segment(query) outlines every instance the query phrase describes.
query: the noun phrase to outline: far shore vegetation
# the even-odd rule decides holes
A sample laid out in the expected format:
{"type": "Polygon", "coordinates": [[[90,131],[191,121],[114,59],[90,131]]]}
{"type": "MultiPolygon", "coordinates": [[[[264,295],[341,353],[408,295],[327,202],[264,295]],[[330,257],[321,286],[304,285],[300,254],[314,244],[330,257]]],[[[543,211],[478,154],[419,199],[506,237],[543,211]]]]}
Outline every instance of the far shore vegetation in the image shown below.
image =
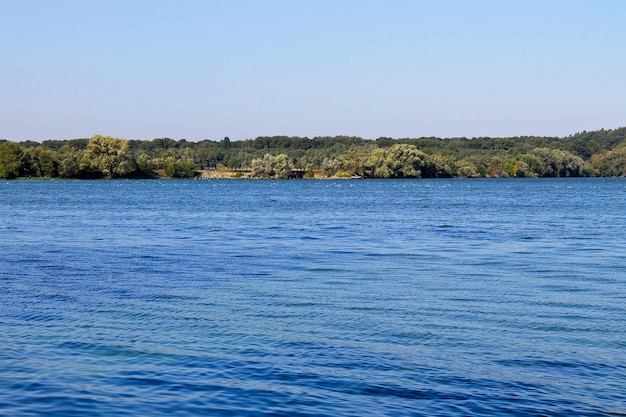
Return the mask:
{"type": "Polygon", "coordinates": [[[382,137],[375,140],[344,136],[306,138],[302,137],[274,136],[239,141],[221,140],[206,140],[195,142],[165,138],[141,141],[97,135],[90,138],[79,139],[14,142],[0,139],[0,178],[63,178],[86,179],[111,178],[344,178],[381,178],[570,177],[626,177],[626,127],[616,129],[577,133],[566,137],[446,138],[429,137],[396,139],[382,137]]]}

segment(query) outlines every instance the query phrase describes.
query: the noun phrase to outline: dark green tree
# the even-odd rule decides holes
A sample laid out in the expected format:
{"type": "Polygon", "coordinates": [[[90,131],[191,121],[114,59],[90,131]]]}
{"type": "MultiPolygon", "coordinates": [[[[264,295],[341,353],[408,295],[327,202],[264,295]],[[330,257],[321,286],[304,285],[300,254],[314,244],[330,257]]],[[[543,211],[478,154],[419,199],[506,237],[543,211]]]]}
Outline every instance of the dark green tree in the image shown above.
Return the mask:
{"type": "Polygon", "coordinates": [[[166,175],[172,178],[192,178],[195,176],[196,172],[195,164],[192,162],[182,160],[184,161],[178,161],[168,164],[165,170],[166,175]]]}
{"type": "Polygon", "coordinates": [[[22,150],[19,145],[13,142],[5,142],[0,145],[0,178],[6,178],[10,179],[19,177],[24,166],[24,155],[22,150]]]}

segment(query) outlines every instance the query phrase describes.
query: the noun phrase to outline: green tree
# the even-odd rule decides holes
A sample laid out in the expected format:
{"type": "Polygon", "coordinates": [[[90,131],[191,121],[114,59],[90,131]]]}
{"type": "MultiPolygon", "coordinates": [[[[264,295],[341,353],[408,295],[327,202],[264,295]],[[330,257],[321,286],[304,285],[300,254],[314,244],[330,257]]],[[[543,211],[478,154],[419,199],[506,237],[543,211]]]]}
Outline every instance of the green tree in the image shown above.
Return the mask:
{"type": "MultiPolygon", "coordinates": [[[[348,176],[372,177],[374,168],[370,165],[371,154],[378,149],[375,144],[369,144],[371,145],[359,146],[354,145],[339,158],[342,162],[343,168],[344,171],[338,172],[344,176],[348,174],[348,176]]],[[[342,147],[340,142],[340,144],[330,149],[333,150],[340,151],[342,147]]],[[[328,156],[332,158],[332,153],[328,156]]]]}
{"type": "Polygon", "coordinates": [[[289,178],[290,175],[293,168],[293,164],[287,154],[280,154],[276,156],[267,153],[261,158],[254,158],[251,163],[252,176],[257,176],[269,178],[272,177],[277,177],[283,179],[289,178]]]}
{"type": "Polygon", "coordinates": [[[592,157],[592,163],[598,174],[602,176],[611,176],[626,177],[626,146],[622,146],[615,149],[597,154],[592,157]]]}
{"type": "Polygon", "coordinates": [[[365,175],[370,177],[381,178],[422,178],[422,169],[426,167],[427,163],[427,159],[426,154],[413,145],[407,144],[396,144],[388,148],[378,148],[373,150],[370,154],[365,165],[365,175]]]}
{"type": "Polygon", "coordinates": [[[61,147],[59,156],[58,173],[60,177],[65,178],[77,178],[81,176],[81,166],[80,162],[83,156],[82,152],[69,145],[65,145],[61,147]]]}
{"type": "Polygon", "coordinates": [[[137,158],[137,163],[139,171],[146,173],[149,173],[153,171],[156,167],[156,165],[153,159],[148,154],[142,153],[137,158]]]}
{"type": "Polygon", "coordinates": [[[465,159],[458,162],[457,167],[457,175],[464,178],[475,178],[481,176],[477,167],[473,161],[465,159]]]}
{"type": "Polygon", "coordinates": [[[40,169],[39,162],[39,148],[34,146],[29,146],[22,149],[23,162],[20,171],[20,176],[31,177],[38,177],[42,176],[40,169]]]}
{"type": "Polygon", "coordinates": [[[456,167],[454,159],[452,157],[439,154],[434,154],[427,157],[425,165],[422,169],[422,173],[423,177],[434,178],[449,178],[456,175],[456,167]]]}
{"type": "Polygon", "coordinates": [[[237,157],[232,156],[234,157],[229,158],[227,163],[226,166],[231,169],[234,169],[239,168],[240,164],[239,159],[237,159],[237,157]]]}
{"type": "Polygon", "coordinates": [[[291,160],[286,154],[278,154],[274,159],[274,164],[273,168],[274,172],[274,175],[281,179],[287,179],[291,174],[293,167],[291,160]]]}
{"type": "Polygon", "coordinates": [[[336,158],[325,158],[321,164],[321,168],[324,174],[328,177],[335,175],[342,167],[342,161],[336,158]]]}
{"type": "Polygon", "coordinates": [[[128,175],[135,171],[135,166],[128,153],[128,141],[119,138],[115,138],[108,136],[95,135],[90,139],[85,153],[85,157],[90,160],[94,167],[107,177],[111,178],[115,177],[128,175]]]}
{"type": "Polygon", "coordinates": [[[41,175],[45,177],[52,178],[58,176],[58,169],[59,165],[57,153],[49,149],[41,148],[38,154],[39,168],[41,175]]]}
{"type": "Polygon", "coordinates": [[[24,155],[19,145],[13,142],[5,142],[0,145],[0,178],[7,178],[9,179],[18,177],[24,165],[24,155]]]}
{"type": "Polygon", "coordinates": [[[231,148],[231,142],[229,138],[230,137],[225,137],[220,143],[220,147],[227,150],[231,148]]]}
{"type": "Polygon", "coordinates": [[[408,144],[394,144],[389,150],[385,162],[391,172],[393,177],[400,178],[422,178],[422,169],[425,165],[426,158],[426,154],[418,149],[416,146],[408,144]]]}
{"type": "Polygon", "coordinates": [[[541,177],[576,177],[583,176],[586,174],[584,161],[579,157],[567,151],[557,149],[543,148],[535,148],[530,154],[530,158],[523,158],[524,162],[534,169],[537,175],[541,177]]]}
{"type": "Polygon", "coordinates": [[[388,178],[392,177],[392,173],[387,165],[387,161],[388,153],[387,149],[381,148],[377,148],[371,152],[365,163],[364,169],[364,173],[366,177],[382,178],[388,178]]]}
{"type": "Polygon", "coordinates": [[[261,158],[254,158],[251,162],[251,171],[252,176],[257,177],[270,177],[274,175],[274,158],[271,154],[267,153],[261,158]]]}
{"type": "Polygon", "coordinates": [[[173,163],[168,164],[165,170],[166,175],[173,178],[193,178],[196,173],[196,168],[194,163],[190,161],[186,161],[177,161],[173,163]]]}

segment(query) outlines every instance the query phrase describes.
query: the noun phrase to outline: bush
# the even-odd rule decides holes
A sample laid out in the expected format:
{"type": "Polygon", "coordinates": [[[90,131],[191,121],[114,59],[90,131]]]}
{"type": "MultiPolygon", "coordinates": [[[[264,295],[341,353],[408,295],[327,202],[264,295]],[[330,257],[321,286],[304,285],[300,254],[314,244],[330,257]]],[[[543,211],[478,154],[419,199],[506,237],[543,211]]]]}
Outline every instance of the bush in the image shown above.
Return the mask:
{"type": "Polygon", "coordinates": [[[173,178],[191,178],[195,177],[196,173],[196,168],[194,163],[189,161],[178,161],[173,163],[168,164],[165,170],[166,176],[173,178]]]}

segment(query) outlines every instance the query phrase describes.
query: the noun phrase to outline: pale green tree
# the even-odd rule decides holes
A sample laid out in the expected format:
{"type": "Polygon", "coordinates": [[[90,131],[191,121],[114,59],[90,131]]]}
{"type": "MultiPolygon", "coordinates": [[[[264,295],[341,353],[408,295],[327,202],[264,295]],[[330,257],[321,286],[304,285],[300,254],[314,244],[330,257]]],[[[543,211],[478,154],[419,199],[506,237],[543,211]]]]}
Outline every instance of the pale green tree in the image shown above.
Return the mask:
{"type": "Polygon", "coordinates": [[[266,153],[262,158],[256,158],[252,159],[251,164],[251,175],[255,177],[269,177],[273,176],[274,161],[274,157],[270,154],[266,153]]]}
{"type": "Polygon", "coordinates": [[[421,178],[422,174],[422,170],[427,164],[427,158],[426,154],[413,145],[407,144],[396,144],[387,149],[385,148],[377,148],[372,151],[366,161],[364,171],[366,176],[378,178],[421,178]]]}
{"type": "Polygon", "coordinates": [[[457,169],[457,174],[459,177],[470,178],[475,178],[480,176],[478,169],[474,163],[468,160],[462,160],[458,162],[457,169]]]}
{"type": "Polygon", "coordinates": [[[140,171],[145,172],[150,172],[155,169],[157,168],[155,161],[148,154],[144,153],[141,153],[137,158],[137,164],[140,171]]]}
{"type": "Polygon", "coordinates": [[[391,173],[391,176],[398,178],[420,178],[422,175],[422,169],[425,165],[426,158],[426,154],[413,145],[407,144],[398,144],[391,146],[387,154],[385,163],[391,173]]]}
{"type": "Polygon", "coordinates": [[[89,141],[85,156],[93,165],[97,169],[104,175],[109,178],[128,175],[135,170],[135,166],[128,153],[128,141],[119,138],[115,138],[108,136],[95,135],[89,141]]]}
{"type": "Polygon", "coordinates": [[[386,149],[382,148],[376,148],[370,152],[367,158],[364,162],[363,167],[363,172],[364,176],[368,177],[383,178],[388,178],[392,175],[386,164],[387,156],[388,153],[386,149]]]}
{"type": "Polygon", "coordinates": [[[293,164],[287,154],[280,154],[276,156],[267,153],[261,158],[254,158],[251,162],[251,171],[252,176],[269,177],[276,177],[284,179],[288,178],[293,168],[293,164]]]}
{"type": "Polygon", "coordinates": [[[273,164],[274,175],[282,179],[287,179],[291,174],[293,167],[291,160],[286,154],[278,154],[274,159],[274,166],[273,164]]]}
{"type": "Polygon", "coordinates": [[[343,171],[340,172],[341,176],[354,176],[369,177],[373,176],[373,169],[367,165],[372,153],[378,149],[377,145],[371,144],[372,145],[360,146],[353,146],[339,158],[342,162],[343,167],[343,171]]]}
{"type": "Polygon", "coordinates": [[[342,167],[342,161],[336,158],[325,158],[321,164],[321,168],[324,174],[328,177],[335,175],[342,167]]]}
{"type": "Polygon", "coordinates": [[[485,163],[487,172],[486,173],[486,177],[497,178],[501,178],[510,176],[505,172],[503,166],[504,162],[502,158],[498,156],[493,156],[487,159],[489,160],[485,163]]]}

